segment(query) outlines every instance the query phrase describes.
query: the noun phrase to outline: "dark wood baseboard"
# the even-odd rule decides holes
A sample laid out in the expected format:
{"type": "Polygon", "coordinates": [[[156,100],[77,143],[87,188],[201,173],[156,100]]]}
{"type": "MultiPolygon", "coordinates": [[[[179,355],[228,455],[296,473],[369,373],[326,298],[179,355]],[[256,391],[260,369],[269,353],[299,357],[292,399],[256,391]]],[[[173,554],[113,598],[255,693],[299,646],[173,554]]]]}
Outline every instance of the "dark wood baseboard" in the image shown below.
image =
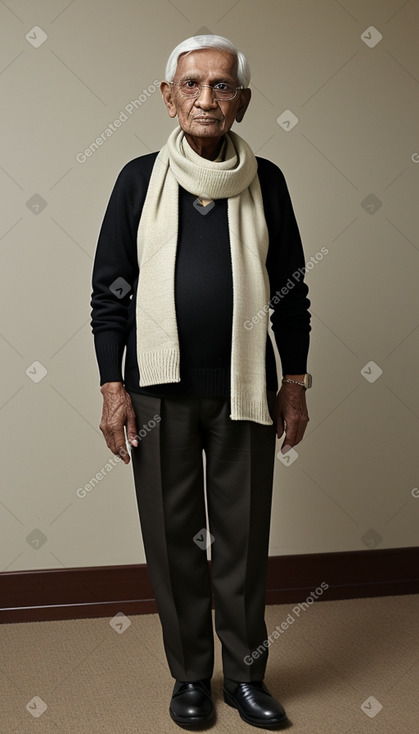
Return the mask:
{"type": "MultiPolygon", "coordinates": [[[[113,617],[118,611],[128,615],[157,612],[146,564],[136,565],[58,569],[0,573],[0,623],[57,620],[106,616],[113,617]]],[[[310,597],[320,601],[366,597],[419,593],[419,547],[299,555],[269,556],[266,604],[299,603],[310,597]]]]}

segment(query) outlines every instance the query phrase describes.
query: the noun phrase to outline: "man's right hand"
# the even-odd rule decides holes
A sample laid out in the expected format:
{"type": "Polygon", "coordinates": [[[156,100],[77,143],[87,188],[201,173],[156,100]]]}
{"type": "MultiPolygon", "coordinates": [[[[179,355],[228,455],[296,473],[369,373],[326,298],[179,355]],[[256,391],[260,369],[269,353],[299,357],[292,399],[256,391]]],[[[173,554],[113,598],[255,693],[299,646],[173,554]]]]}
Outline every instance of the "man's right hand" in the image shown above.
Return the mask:
{"type": "Polygon", "coordinates": [[[122,383],[123,382],[109,382],[103,384],[100,389],[103,397],[103,405],[101,421],[99,426],[104,436],[107,446],[115,455],[119,455],[126,465],[130,462],[130,457],[126,447],[126,441],[124,431],[124,426],[129,444],[134,446],[138,446],[138,440],[135,415],[131,400],[122,383]]]}

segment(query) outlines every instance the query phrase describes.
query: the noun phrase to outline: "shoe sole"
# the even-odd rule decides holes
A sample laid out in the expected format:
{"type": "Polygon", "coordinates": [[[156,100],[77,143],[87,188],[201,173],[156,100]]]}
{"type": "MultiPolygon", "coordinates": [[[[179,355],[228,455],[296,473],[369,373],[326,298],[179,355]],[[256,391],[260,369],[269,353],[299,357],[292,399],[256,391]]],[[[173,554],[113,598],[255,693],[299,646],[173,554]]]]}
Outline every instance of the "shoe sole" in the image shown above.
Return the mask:
{"type": "Polygon", "coordinates": [[[260,728],[268,729],[281,728],[289,724],[289,720],[287,716],[274,722],[270,721],[254,719],[245,715],[239,707],[232,696],[223,688],[224,700],[228,705],[237,710],[242,720],[251,725],[260,728]]]}

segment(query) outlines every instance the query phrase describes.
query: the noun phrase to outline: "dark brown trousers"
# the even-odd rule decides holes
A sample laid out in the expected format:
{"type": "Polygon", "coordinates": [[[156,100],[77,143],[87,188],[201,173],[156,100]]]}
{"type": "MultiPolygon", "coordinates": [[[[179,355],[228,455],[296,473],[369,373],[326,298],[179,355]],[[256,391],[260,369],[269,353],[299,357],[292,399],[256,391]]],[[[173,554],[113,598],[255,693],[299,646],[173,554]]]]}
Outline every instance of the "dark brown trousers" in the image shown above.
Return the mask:
{"type": "MultiPolygon", "coordinates": [[[[224,676],[239,681],[263,680],[269,651],[259,652],[268,635],[264,619],[267,563],[275,450],[275,428],[250,421],[232,421],[229,416],[229,399],[220,397],[190,397],[160,398],[130,393],[136,415],[138,431],[141,439],[138,447],[131,450],[137,500],[147,564],[162,626],[165,651],[171,675],[178,680],[193,681],[211,677],[214,663],[211,592],[206,546],[211,543],[211,568],[215,605],[215,630],[221,642],[224,676]],[[204,469],[209,525],[207,529],[204,488],[204,469]],[[249,657],[258,647],[259,653],[249,665],[249,657]]],[[[268,392],[268,402],[272,414],[275,393],[268,392]]]]}

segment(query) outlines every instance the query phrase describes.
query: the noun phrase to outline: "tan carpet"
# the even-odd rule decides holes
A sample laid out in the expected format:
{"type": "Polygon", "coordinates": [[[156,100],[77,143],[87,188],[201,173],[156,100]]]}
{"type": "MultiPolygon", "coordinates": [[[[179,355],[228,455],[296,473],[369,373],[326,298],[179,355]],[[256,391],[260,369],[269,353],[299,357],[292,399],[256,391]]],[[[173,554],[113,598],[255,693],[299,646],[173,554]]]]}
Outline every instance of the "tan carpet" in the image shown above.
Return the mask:
{"type": "MultiPolygon", "coordinates": [[[[308,609],[296,611],[293,604],[266,607],[266,619],[269,633],[284,623],[280,637],[271,643],[265,683],[284,706],[293,725],[285,731],[300,734],[417,734],[419,730],[419,595],[408,595],[355,600],[314,602],[308,609]]],[[[119,634],[107,618],[1,625],[0,693],[1,699],[0,734],[137,734],[172,734],[183,731],[169,719],[168,708],[174,681],[169,674],[163,650],[160,625],[157,615],[136,615],[129,618],[131,624],[119,634]]],[[[227,706],[222,699],[222,674],[219,643],[216,637],[216,663],[213,681],[213,697],[218,716],[212,730],[218,734],[250,733],[259,730],[242,722],[236,711],[227,706]]]]}

